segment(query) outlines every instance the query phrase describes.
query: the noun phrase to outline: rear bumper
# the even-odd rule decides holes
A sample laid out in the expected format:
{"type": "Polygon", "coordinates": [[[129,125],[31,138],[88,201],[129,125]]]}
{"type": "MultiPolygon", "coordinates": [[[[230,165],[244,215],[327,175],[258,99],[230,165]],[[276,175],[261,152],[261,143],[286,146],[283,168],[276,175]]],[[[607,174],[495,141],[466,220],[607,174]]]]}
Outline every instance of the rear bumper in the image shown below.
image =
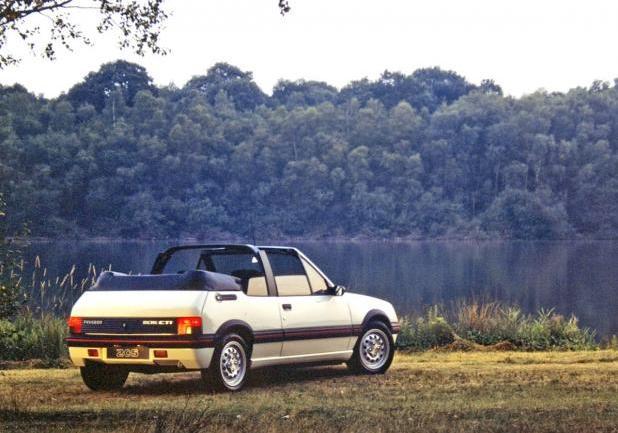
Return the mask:
{"type": "Polygon", "coordinates": [[[146,366],[175,367],[187,369],[204,369],[209,367],[214,352],[214,348],[172,348],[150,347],[148,359],[111,359],[107,357],[107,347],[94,344],[82,347],[69,347],[69,356],[74,365],[79,366],[84,366],[87,361],[104,363],[106,364],[134,366],[146,366]],[[167,353],[167,358],[154,358],[154,351],[157,349],[165,349],[167,353]],[[98,349],[98,356],[88,356],[88,349],[98,349]]]}
{"type": "Polygon", "coordinates": [[[175,367],[189,369],[201,369],[208,368],[214,352],[214,336],[206,335],[192,338],[182,337],[147,337],[113,336],[85,336],[69,336],[65,341],[68,347],[71,361],[77,366],[84,366],[87,361],[118,365],[175,367]],[[108,358],[107,349],[116,345],[123,346],[143,346],[148,348],[148,358],[140,359],[122,359],[108,358]],[[164,350],[168,353],[166,358],[156,358],[154,354],[155,350],[164,350]],[[88,349],[97,349],[97,356],[88,356],[88,349]]]}

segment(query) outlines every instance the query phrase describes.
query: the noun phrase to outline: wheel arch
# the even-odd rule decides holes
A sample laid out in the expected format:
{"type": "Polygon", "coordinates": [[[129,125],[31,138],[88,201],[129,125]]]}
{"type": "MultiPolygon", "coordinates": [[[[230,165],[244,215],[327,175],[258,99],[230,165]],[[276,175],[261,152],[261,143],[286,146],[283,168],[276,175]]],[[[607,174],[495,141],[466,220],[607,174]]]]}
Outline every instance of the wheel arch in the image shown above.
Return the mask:
{"type": "Polygon", "coordinates": [[[393,331],[391,322],[386,313],[381,310],[377,309],[373,309],[368,311],[363,320],[361,326],[361,332],[371,321],[377,321],[383,323],[391,332],[393,331]]]}
{"type": "Polygon", "coordinates": [[[239,335],[244,339],[251,350],[254,342],[254,334],[251,326],[247,323],[241,320],[230,320],[223,323],[218,329],[215,334],[215,342],[218,343],[222,340],[224,336],[231,333],[235,333],[239,335]]]}

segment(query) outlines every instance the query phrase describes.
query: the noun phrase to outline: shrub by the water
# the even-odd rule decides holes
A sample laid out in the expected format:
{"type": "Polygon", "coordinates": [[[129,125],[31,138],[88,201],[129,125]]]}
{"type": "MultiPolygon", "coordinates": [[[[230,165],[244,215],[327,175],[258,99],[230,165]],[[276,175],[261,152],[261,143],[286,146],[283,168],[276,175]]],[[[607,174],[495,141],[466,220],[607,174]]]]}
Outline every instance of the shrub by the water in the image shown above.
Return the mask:
{"type": "Polygon", "coordinates": [[[437,306],[433,306],[422,316],[416,318],[410,317],[403,317],[400,319],[401,325],[401,330],[397,342],[399,347],[420,351],[434,347],[443,346],[452,343],[455,338],[454,331],[440,311],[437,306]]]}
{"type": "Polygon", "coordinates": [[[460,337],[482,345],[491,345],[503,341],[508,341],[515,343],[523,321],[526,319],[523,315],[519,307],[506,307],[496,303],[467,303],[461,302],[456,305],[454,313],[455,328],[457,333],[460,337]]]}
{"type": "Polygon", "coordinates": [[[51,361],[59,360],[67,357],[67,350],[63,340],[67,335],[67,325],[64,319],[45,314],[38,318],[29,313],[24,313],[11,320],[0,320],[0,359],[4,360],[15,361],[35,359],[41,359],[51,361]]]}
{"type": "MultiPolygon", "coordinates": [[[[541,310],[535,315],[524,314],[518,306],[506,306],[495,302],[481,303],[462,303],[456,305],[450,313],[441,313],[437,306],[432,307],[421,317],[407,317],[402,319],[402,330],[397,343],[400,348],[411,350],[422,350],[447,346],[456,341],[466,341],[470,343],[469,347],[475,344],[487,347],[498,346],[503,347],[507,346],[526,351],[543,350],[582,350],[598,348],[595,338],[595,332],[587,328],[581,328],[576,317],[566,318],[552,310],[541,310]]],[[[464,347],[460,344],[453,347],[464,347]]]]}

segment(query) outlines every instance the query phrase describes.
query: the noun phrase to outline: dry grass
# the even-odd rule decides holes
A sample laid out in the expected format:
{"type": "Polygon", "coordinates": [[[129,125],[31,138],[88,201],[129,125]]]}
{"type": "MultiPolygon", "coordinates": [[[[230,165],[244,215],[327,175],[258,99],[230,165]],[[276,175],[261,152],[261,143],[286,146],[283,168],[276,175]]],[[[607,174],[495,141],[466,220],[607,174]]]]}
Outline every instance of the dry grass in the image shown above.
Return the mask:
{"type": "Polygon", "coordinates": [[[213,394],[203,389],[198,375],[192,374],[146,376],[132,375],[123,391],[96,394],[85,390],[76,369],[56,370],[13,370],[0,372],[0,431],[77,432],[268,432],[318,431],[322,433],[367,431],[380,432],[618,432],[618,352],[614,351],[529,353],[511,352],[398,354],[391,370],[384,377],[351,376],[343,366],[306,369],[273,369],[254,372],[248,388],[240,394],[213,394]]]}

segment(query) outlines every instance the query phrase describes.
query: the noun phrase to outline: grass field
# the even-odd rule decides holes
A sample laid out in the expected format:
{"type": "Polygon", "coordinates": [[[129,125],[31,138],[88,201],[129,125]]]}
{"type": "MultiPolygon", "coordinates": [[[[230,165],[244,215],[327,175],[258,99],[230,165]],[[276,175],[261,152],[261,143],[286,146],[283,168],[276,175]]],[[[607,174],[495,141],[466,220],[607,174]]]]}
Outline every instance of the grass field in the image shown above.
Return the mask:
{"type": "Polygon", "coordinates": [[[398,354],[390,371],[384,376],[353,376],[342,366],[301,369],[278,369],[255,371],[246,390],[237,394],[213,394],[203,388],[197,374],[157,375],[153,376],[131,375],[125,388],[119,392],[92,393],[83,386],[77,369],[39,369],[7,370],[0,372],[0,431],[73,432],[165,432],[192,433],[204,431],[244,432],[444,432],[618,432],[618,351],[595,351],[591,352],[546,352],[540,353],[498,352],[398,354]]]}

